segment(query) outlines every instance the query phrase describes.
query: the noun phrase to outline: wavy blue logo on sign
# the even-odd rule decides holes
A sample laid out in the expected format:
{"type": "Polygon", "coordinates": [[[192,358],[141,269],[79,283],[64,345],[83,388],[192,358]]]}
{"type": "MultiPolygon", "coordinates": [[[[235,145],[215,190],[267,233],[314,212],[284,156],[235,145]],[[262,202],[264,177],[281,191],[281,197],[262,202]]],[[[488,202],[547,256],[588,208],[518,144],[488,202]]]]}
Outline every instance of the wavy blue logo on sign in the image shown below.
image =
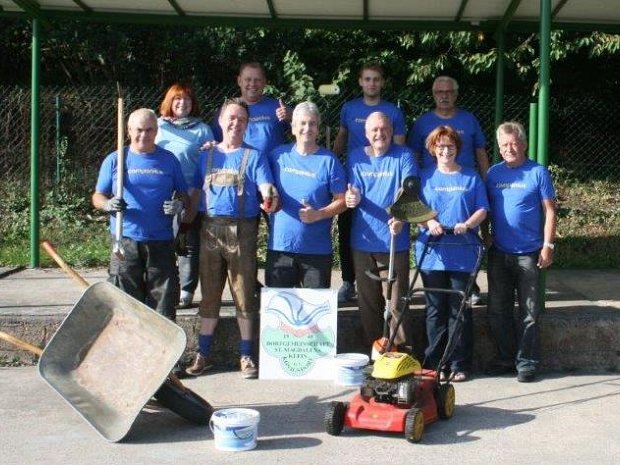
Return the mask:
{"type": "Polygon", "coordinates": [[[302,376],[308,373],[314,366],[317,359],[328,356],[335,345],[335,333],[331,327],[321,329],[318,324],[321,318],[331,312],[328,301],[318,304],[311,303],[301,298],[297,294],[286,292],[279,292],[273,296],[265,307],[264,313],[278,319],[277,327],[269,326],[264,329],[261,335],[261,343],[265,351],[271,356],[278,359],[282,369],[290,376],[302,376]]]}

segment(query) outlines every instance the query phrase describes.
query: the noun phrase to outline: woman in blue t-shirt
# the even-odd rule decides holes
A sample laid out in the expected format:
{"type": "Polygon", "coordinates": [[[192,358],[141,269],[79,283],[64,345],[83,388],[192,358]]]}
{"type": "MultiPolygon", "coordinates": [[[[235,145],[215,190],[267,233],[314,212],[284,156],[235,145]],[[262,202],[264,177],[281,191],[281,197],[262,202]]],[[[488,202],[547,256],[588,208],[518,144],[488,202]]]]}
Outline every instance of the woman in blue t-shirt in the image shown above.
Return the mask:
{"type": "MultiPolygon", "coordinates": [[[[420,225],[420,232],[416,242],[416,259],[425,288],[464,290],[470,273],[475,267],[479,251],[477,238],[471,235],[478,235],[478,226],[486,217],[489,207],[484,184],[474,169],[462,167],[455,161],[461,147],[461,141],[456,131],[448,126],[439,126],[430,133],[426,140],[426,147],[436,160],[436,167],[421,170],[421,200],[438,213],[437,217],[420,225]],[[432,236],[433,242],[427,247],[426,254],[422,256],[425,244],[432,236]],[[444,236],[447,228],[454,230],[454,235],[444,236]]],[[[461,300],[458,294],[426,292],[426,325],[428,345],[425,351],[425,365],[430,368],[436,368],[444,352],[447,340],[454,332],[461,300]]],[[[451,375],[453,381],[460,382],[467,379],[471,364],[473,345],[473,328],[471,308],[465,308],[463,317],[462,332],[445,366],[439,367],[443,380],[451,375]]]]}
{"type": "MultiPolygon", "coordinates": [[[[180,162],[187,185],[192,185],[194,175],[200,154],[200,147],[214,139],[211,129],[205,124],[200,116],[200,108],[196,97],[191,87],[185,84],[175,83],[168,88],[160,106],[159,128],[155,142],[159,146],[173,153],[180,162]]],[[[178,256],[178,260],[180,284],[180,297],[179,308],[187,308],[191,306],[199,277],[200,226],[201,218],[197,216],[188,232],[179,234],[177,238],[182,239],[185,233],[185,255],[178,256]]]]}

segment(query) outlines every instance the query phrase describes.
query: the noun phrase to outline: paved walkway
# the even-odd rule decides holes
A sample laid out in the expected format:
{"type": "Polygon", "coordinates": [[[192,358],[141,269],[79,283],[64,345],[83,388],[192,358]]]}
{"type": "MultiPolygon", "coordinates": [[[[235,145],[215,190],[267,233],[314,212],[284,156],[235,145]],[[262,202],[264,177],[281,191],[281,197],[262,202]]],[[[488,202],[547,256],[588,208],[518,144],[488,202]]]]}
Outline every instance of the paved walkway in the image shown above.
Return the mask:
{"type": "Polygon", "coordinates": [[[333,437],[324,432],[323,413],[331,400],[348,400],[355,391],[326,381],[292,381],[242,380],[237,372],[219,373],[183,382],[211,402],[216,408],[247,407],[257,409],[261,415],[258,446],[255,450],[235,453],[216,450],[212,434],[207,427],[194,426],[169,411],[150,406],[140,414],[126,438],[120,443],[107,443],[38,377],[35,368],[0,368],[0,416],[2,427],[0,438],[1,462],[6,465],[65,465],[69,464],[110,465],[130,465],[283,464],[289,465],[331,464],[358,465],[435,463],[439,465],[495,464],[510,465],[534,464],[555,465],[616,465],[620,454],[620,375],[545,376],[535,383],[521,384],[510,378],[478,378],[456,386],[457,406],[454,418],[427,426],[420,444],[410,444],[399,434],[345,430],[341,436],[333,437]]]}

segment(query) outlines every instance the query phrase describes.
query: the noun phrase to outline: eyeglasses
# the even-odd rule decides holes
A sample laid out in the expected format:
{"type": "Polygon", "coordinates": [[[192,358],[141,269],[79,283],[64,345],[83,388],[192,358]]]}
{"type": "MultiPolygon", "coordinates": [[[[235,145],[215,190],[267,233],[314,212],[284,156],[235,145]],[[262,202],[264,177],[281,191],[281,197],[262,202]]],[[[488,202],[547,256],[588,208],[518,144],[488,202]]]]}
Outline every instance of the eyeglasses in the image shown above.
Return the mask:
{"type": "Polygon", "coordinates": [[[456,151],[456,145],[440,145],[439,144],[435,145],[435,147],[438,152],[442,152],[445,150],[452,152],[456,151]]]}

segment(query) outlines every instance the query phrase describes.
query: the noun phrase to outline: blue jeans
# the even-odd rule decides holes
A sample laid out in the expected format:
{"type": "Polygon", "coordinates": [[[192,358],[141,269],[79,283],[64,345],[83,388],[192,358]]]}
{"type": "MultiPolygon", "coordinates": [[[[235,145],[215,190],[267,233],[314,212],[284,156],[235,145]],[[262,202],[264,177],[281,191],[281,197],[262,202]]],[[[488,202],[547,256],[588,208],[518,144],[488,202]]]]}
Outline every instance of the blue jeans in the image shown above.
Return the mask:
{"type": "Polygon", "coordinates": [[[186,242],[187,256],[177,256],[179,270],[180,290],[193,295],[197,287],[199,279],[200,236],[201,221],[202,223],[201,215],[197,215],[192,223],[191,227],[186,234],[186,242]]]}
{"type": "MultiPolygon", "coordinates": [[[[426,306],[426,326],[428,345],[425,351],[425,366],[429,368],[437,368],[446,346],[449,337],[456,337],[452,342],[453,351],[446,362],[452,372],[467,372],[471,368],[473,349],[473,325],[471,309],[467,305],[462,314],[460,323],[457,319],[458,313],[462,303],[462,298],[457,294],[452,294],[436,292],[425,292],[426,306]]],[[[470,274],[466,272],[429,270],[420,270],[424,287],[465,291],[467,282],[470,274]]]]}
{"type": "Polygon", "coordinates": [[[544,310],[541,281],[542,274],[537,265],[539,251],[521,255],[506,254],[491,246],[488,255],[488,321],[497,349],[497,363],[508,366],[516,363],[517,371],[534,370],[538,367],[540,355],[539,332],[539,320],[544,310]],[[514,313],[515,291],[518,304],[518,311],[516,322],[514,313]]]}

